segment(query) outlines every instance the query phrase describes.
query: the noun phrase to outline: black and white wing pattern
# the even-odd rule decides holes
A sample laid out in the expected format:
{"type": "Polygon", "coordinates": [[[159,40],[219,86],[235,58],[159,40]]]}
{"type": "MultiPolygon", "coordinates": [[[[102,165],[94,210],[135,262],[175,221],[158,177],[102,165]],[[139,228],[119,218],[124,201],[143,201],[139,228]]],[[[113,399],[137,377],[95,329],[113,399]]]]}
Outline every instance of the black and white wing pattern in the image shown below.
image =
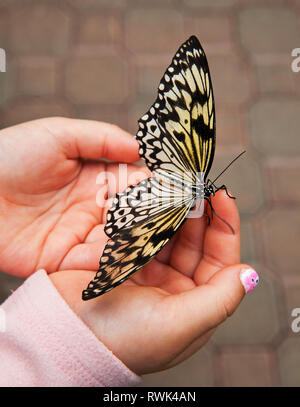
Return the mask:
{"type": "Polygon", "coordinates": [[[215,143],[215,113],[213,93],[208,64],[204,51],[196,37],[192,36],[180,47],[166,71],[159,85],[157,99],[146,114],[139,121],[139,129],[136,137],[140,145],[139,155],[145,159],[147,165],[151,171],[164,171],[176,176],[178,173],[181,178],[183,172],[191,174],[191,182],[195,181],[193,174],[202,173],[205,181],[214,157],[215,143]]]}
{"type": "Polygon", "coordinates": [[[104,249],[100,262],[100,266],[94,279],[83,292],[83,300],[96,297],[107,292],[124,281],[146,264],[162,249],[182,224],[194,203],[192,192],[178,184],[163,178],[150,178],[142,181],[137,186],[131,186],[122,193],[116,195],[112,208],[108,211],[105,232],[110,238],[104,249]]]}
{"type": "Polygon", "coordinates": [[[137,184],[129,187],[122,193],[116,195],[112,208],[108,211],[105,231],[109,238],[100,260],[100,266],[93,280],[83,292],[82,298],[86,300],[102,295],[123,282],[152,259],[165,245],[184,222],[197,197],[195,191],[201,174],[200,181],[203,185],[213,161],[215,145],[215,117],[213,93],[209,70],[205,54],[197,38],[192,36],[178,50],[160,82],[157,99],[146,114],[139,121],[139,129],[136,136],[140,146],[139,152],[154,176],[137,184]]]}

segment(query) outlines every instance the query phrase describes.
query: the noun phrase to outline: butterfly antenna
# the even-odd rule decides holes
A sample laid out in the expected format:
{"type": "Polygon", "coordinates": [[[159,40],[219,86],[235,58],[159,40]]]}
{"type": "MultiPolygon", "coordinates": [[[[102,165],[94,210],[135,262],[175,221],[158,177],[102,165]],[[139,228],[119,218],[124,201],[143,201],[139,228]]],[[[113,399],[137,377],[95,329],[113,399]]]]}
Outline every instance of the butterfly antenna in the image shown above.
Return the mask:
{"type": "Polygon", "coordinates": [[[217,179],[219,179],[219,178],[232,164],[246,152],[246,150],[245,150],[242,152],[229,163],[223,170],[214,180],[214,181],[211,182],[211,184],[214,184],[217,179]]]}

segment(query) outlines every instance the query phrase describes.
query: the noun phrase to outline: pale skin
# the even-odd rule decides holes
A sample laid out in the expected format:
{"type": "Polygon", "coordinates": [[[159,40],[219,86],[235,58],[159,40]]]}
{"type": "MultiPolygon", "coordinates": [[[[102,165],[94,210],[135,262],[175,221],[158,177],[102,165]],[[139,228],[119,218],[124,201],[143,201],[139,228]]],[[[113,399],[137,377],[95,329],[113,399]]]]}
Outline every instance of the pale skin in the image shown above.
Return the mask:
{"type": "MultiPolygon", "coordinates": [[[[90,301],[82,301],[81,292],[93,278],[107,238],[103,230],[106,220],[106,210],[96,205],[96,195],[102,185],[96,184],[97,174],[107,170],[117,175],[118,164],[100,162],[101,157],[117,162],[127,162],[129,176],[138,170],[133,163],[139,159],[137,142],[129,134],[117,127],[106,123],[63,118],[45,118],[5,129],[0,132],[0,222],[1,226],[0,245],[1,269],[7,273],[26,278],[40,268],[45,269],[54,285],[67,303],[105,345],[134,372],[140,375],[165,369],[180,363],[201,348],[209,339],[219,324],[234,312],[244,297],[245,291],[239,279],[240,271],[250,266],[240,263],[240,229],[239,216],[235,201],[227,197],[224,191],[219,191],[212,200],[215,211],[233,227],[235,234],[215,216],[208,227],[206,216],[199,219],[189,219],[157,257],[125,283],[106,294],[90,301]]],[[[150,174],[143,168],[144,177],[150,174]]]]}

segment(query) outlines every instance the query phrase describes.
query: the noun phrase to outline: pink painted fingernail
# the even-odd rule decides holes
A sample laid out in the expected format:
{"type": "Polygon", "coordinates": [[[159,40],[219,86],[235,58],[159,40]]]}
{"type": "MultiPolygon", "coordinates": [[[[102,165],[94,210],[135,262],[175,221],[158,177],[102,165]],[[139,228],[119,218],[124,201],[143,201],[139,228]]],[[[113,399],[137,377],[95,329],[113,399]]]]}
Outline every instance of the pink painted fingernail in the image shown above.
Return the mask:
{"type": "Polygon", "coordinates": [[[242,284],[244,287],[246,294],[247,294],[253,290],[257,285],[259,282],[259,277],[256,271],[252,269],[248,268],[250,269],[245,269],[241,271],[240,275],[240,279],[242,284]]]}

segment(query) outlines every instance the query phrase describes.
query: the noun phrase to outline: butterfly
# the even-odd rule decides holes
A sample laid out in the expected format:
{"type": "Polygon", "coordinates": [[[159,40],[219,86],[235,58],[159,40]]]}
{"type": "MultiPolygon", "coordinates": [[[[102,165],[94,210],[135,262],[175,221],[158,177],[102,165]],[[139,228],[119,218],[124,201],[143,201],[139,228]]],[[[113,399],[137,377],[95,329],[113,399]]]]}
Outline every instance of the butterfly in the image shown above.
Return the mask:
{"type": "Polygon", "coordinates": [[[111,208],[107,214],[107,222],[104,230],[109,239],[101,255],[99,268],[94,278],[82,293],[83,301],[102,295],[122,283],[151,260],[167,243],[184,222],[197,201],[208,201],[213,212],[210,198],[218,189],[227,189],[224,185],[218,188],[207,177],[213,161],[215,148],[215,111],[212,84],[208,65],[204,50],[195,36],[191,36],[177,51],[160,82],[156,100],[147,112],[139,119],[136,137],[139,144],[139,154],[145,161],[153,176],[135,185],[116,195],[111,208]]]}

